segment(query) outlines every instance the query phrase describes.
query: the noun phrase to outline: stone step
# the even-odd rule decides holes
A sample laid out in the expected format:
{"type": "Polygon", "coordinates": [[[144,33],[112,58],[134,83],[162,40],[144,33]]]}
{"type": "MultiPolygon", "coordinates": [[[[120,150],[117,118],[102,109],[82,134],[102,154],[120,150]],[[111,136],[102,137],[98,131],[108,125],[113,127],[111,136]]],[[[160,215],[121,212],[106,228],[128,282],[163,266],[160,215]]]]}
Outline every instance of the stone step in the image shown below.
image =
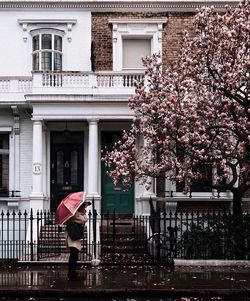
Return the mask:
{"type": "MultiPolygon", "coordinates": [[[[43,238],[47,238],[49,237],[54,238],[52,237],[57,238],[65,238],[66,234],[65,232],[52,232],[44,231],[40,231],[40,239],[43,238]]],[[[87,231],[84,231],[84,235],[87,236],[87,231]]]]}
{"type": "Polygon", "coordinates": [[[104,242],[106,241],[109,242],[115,241],[127,243],[128,242],[135,242],[135,241],[139,243],[140,242],[146,242],[147,239],[145,235],[145,237],[123,237],[125,236],[121,237],[115,236],[116,237],[110,236],[112,237],[102,237],[101,235],[101,241],[104,242]]]}
{"type": "MultiPolygon", "coordinates": [[[[41,231],[56,232],[64,232],[66,231],[66,227],[64,227],[57,225],[45,225],[41,226],[40,232],[41,231]]],[[[87,228],[88,227],[84,227],[85,231],[87,228]]]]}
{"type": "MultiPolygon", "coordinates": [[[[38,254],[39,252],[41,257],[42,255],[42,254],[59,253],[67,253],[69,252],[69,248],[68,250],[67,246],[63,247],[53,246],[54,245],[50,246],[39,246],[38,249],[38,254]]],[[[86,246],[82,246],[84,247],[81,250],[81,252],[85,252],[87,251],[87,247],[86,246]]]]}
{"type": "MultiPolygon", "coordinates": [[[[51,237],[52,238],[48,237],[47,238],[39,239],[39,243],[41,244],[45,244],[45,243],[49,244],[53,244],[54,242],[60,244],[64,244],[66,240],[65,238],[60,238],[58,239],[51,237]]],[[[87,241],[87,237],[84,237],[84,241],[87,241]]],[[[82,238],[81,240],[83,240],[82,238]]]]}
{"type": "Polygon", "coordinates": [[[146,248],[144,247],[132,247],[126,246],[128,247],[123,247],[115,246],[115,248],[112,247],[114,246],[107,246],[103,245],[102,248],[102,253],[106,254],[107,253],[114,253],[112,252],[118,253],[122,255],[123,254],[142,254],[146,253],[146,248]]]}
{"type": "Polygon", "coordinates": [[[114,241],[102,241],[102,246],[113,246],[113,244],[118,247],[122,248],[122,247],[126,248],[127,247],[135,248],[139,247],[137,248],[145,247],[146,245],[147,244],[143,241],[119,241],[115,240],[117,241],[112,242],[114,241]]]}
{"type": "Polygon", "coordinates": [[[142,236],[135,236],[131,233],[132,234],[121,233],[119,233],[115,235],[111,234],[108,235],[106,234],[101,235],[101,237],[102,241],[106,241],[106,240],[110,241],[111,240],[128,241],[146,241],[147,237],[146,234],[142,236]]]}
{"type": "Polygon", "coordinates": [[[144,227],[140,227],[140,228],[132,226],[116,225],[115,227],[111,226],[105,226],[107,225],[100,227],[100,232],[103,233],[113,233],[115,231],[117,233],[146,233],[146,228],[144,227]]]}

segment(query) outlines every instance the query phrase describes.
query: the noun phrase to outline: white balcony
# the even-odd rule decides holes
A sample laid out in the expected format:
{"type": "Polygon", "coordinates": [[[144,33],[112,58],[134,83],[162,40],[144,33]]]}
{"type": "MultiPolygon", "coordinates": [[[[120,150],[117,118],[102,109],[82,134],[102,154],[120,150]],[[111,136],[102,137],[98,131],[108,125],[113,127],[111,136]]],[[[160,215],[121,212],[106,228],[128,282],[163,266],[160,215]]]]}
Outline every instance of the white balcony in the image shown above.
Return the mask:
{"type": "Polygon", "coordinates": [[[0,93],[30,93],[32,90],[32,77],[14,77],[7,76],[9,77],[2,77],[1,75],[0,80],[0,93]]]}
{"type": "Polygon", "coordinates": [[[34,72],[32,77],[0,77],[0,101],[24,100],[24,94],[44,94],[42,95],[50,94],[67,94],[100,95],[130,95],[134,93],[135,85],[134,87],[135,81],[144,81],[144,74],[141,72],[122,72],[104,71],[95,73],[89,72],[34,72]]]}

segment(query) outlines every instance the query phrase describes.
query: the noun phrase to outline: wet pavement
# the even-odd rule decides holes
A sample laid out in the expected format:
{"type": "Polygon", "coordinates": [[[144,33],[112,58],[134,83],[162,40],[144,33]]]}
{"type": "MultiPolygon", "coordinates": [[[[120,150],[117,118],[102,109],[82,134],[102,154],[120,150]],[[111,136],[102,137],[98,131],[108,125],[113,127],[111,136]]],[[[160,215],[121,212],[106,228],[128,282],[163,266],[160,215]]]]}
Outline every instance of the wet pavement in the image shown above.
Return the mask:
{"type": "Polygon", "coordinates": [[[250,301],[250,267],[231,268],[221,267],[182,267],[170,268],[163,266],[103,266],[95,267],[79,265],[79,274],[82,280],[78,282],[71,282],[67,280],[67,265],[17,265],[0,268],[0,300],[46,300],[50,301],[59,300],[94,300],[135,301],[148,300],[152,301],[197,300],[227,300],[234,301],[239,300],[250,301]]]}

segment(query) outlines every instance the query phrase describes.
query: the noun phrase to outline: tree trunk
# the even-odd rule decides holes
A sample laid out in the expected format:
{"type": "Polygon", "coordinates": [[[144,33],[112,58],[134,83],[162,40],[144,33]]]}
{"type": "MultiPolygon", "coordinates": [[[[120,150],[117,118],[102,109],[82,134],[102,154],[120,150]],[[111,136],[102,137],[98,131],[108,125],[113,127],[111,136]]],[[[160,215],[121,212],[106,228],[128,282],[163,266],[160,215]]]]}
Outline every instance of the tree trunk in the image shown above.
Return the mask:
{"type": "Polygon", "coordinates": [[[242,206],[242,194],[239,188],[235,188],[232,190],[233,196],[233,217],[232,215],[233,229],[232,238],[234,255],[235,259],[240,260],[244,260],[246,256],[245,239],[245,233],[246,229],[244,229],[242,206]]]}
{"type": "MultiPolygon", "coordinates": [[[[157,198],[164,199],[165,197],[165,174],[163,173],[157,178],[156,185],[156,194],[157,198]]],[[[165,201],[166,200],[162,201],[157,200],[157,210],[161,211],[159,212],[164,212],[165,208],[165,201]]]]}
{"type": "Polygon", "coordinates": [[[242,214],[242,193],[241,193],[239,188],[234,188],[232,189],[233,197],[233,214],[236,216],[241,216],[242,214]]]}

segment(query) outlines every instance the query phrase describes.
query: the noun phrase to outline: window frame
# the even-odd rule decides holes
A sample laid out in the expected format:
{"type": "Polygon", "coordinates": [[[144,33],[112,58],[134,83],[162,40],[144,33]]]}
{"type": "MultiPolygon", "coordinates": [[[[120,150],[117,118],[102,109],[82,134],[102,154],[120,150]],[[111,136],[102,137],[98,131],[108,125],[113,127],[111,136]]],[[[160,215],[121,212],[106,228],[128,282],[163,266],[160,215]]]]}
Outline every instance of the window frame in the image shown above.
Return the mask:
{"type": "Polygon", "coordinates": [[[133,19],[127,19],[109,19],[107,23],[112,24],[113,55],[113,71],[117,71],[119,72],[129,70],[136,70],[140,71],[144,69],[123,69],[123,39],[128,39],[132,38],[141,39],[151,39],[151,54],[156,53],[162,53],[162,39],[163,25],[167,23],[167,18],[155,18],[133,19]]]}
{"type": "Polygon", "coordinates": [[[152,36],[148,36],[148,35],[143,36],[139,35],[140,36],[123,35],[122,40],[122,47],[121,51],[122,53],[122,70],[124,71],[137,70],[142,71],[140,70],[145,70],[145,67],[135,67],[127,68],[129,67],[124,67],[124,40],[134,40],[138,41],[139,40],[145,40],[150,41],[150,55],[152,55],[152,36]]]}
{"type": "MultiPolygon", "coordinates": [[[[7,136],[8,143],[8,147],[6,150],[6,152],[3,152],[3,155],[7,155],[8,157],[8,173],[7,186],[7,191],[1,190],[3,187],[2,188],[2,183],[0,183],[0,196],[1,198],[4,197],[9,197],[10,185],[10,179],[12,175],[11,174],[11,143],[10,130],[5,130],[5,129],[0,127],[0,133],[1,137],[3,135],[7,136]]],[[[3,174],[3,170],[1,169],[0,168],[1,177],[2,179],[3,174]]],[[[1,150],[5,150],[5,149],[0,147],[1,150]]]]}
{"type": "Polygon", "coordinates": [[[35,29],[30,31],[31,37],[31,44],[32,54],[31,52],[32,60],[32,71],[35,72],[45,72],[43,71],[59,72],[63,70],[63,40],[64,34],[65,34],[63,30],[48,28],[41,28],[39,29],[35,29]],[[44,53],[51,53],[51,67],[52,68],[48,69],[43,68],[42,55],[44,53]],[[42,49],[42,36],[45,35],[51,35],[51,48],[47,49],[46,48],[42,49]],[[57,70],[55,70],[56,56],[57,53],[61,56],[61,68],[57,70]],[[58,36],[61,38],[61,51],[56,49],[55,48],[55,37],[58,36]],[[38,54],[38,69],[34,69],[34,56],[38,54]],[[38,49],[34,49],[34,44],[33,40],[37,35],[38,37],[38,49]]]}

